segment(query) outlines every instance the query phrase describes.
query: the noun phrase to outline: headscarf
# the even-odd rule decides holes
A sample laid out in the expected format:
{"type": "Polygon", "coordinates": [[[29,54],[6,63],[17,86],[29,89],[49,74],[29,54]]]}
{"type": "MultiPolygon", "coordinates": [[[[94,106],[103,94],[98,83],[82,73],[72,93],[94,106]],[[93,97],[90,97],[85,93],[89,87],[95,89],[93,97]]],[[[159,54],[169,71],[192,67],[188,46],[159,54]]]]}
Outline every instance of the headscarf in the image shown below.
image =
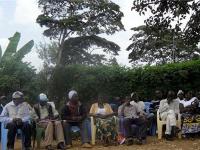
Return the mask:
{"type": "Polygon", "coordinates": [[[48,100],[47,95],[43,93],[41,93],[41,95],[40,93],[38,97],[39,101],[47,102],[48,100]]]}
{"type": "Polygon", "coordinates": [[[179,90],[177,94],[178,97],[179,94],[183,94],[185,93],[181,90],[179,90]]]}
{"type": "Polygon", "coordinates": [[[75,90],[71,90],[68,94],[69,101],[70,100],[71,100],[73,96],[78,94],[75,90]]]}
{"type": "Polygon", "coordinates": [[[71,90],[68,94],[69,102],[67,104],[72,116],[77,116],[79,113],[79,102],[75,103],[72,101],[71,100],[73,96],[78,94],[75,90],[71,90]]]}

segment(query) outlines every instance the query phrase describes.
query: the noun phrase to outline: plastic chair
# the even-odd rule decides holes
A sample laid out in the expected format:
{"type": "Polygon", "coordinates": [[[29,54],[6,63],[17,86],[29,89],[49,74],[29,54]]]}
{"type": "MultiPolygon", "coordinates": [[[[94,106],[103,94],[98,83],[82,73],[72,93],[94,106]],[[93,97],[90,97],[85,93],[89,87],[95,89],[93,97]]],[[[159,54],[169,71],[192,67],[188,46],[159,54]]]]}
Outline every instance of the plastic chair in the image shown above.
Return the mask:
{"type": "MultiPolygon", "coordinates": [[[[159,109],[157,112],[157,125],[158,135],[158,139],[162,139],[162,133],[163,125],[166,125],[166,121],[162,121],[160,118],[159,109]]],[[[178,120],[176,120],[176,124],[179,129],[181,129],[181,116],[182,115],[178,114],[178,120]]],[[[180,131],[178,135],[179,139],[181,139],[181,133],[180,131]]]]}
{"type": "MultiPolygon", "coordinates": [[[[8,129],[5,129],[5,126],[3,122],[1,122],[1,150],[7,150],[7,137],[8,129]]],[[[22,134],[21,135],[22,141],[21,139],[22,145],[22,149],[24,149],[24,139],[21,131],[19,128],[18,133],[22,134]]]]}
{"type": "MultiPolygon", "coordinates": [[[[95,145],[96,137],[96,127],[94,117],[90,117],[91,121],[91,144],[94,145],[95,145]]],[[[116,121],[117,123],[117,118],[118,117],[114,116],[116,121]]]]}

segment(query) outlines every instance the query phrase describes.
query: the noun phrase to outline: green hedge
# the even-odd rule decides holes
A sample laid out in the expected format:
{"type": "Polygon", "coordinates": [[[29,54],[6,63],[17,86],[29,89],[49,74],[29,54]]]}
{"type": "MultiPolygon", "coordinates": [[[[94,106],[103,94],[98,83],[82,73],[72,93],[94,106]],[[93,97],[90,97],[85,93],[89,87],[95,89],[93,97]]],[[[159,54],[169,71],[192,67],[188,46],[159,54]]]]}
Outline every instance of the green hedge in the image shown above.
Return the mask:
{"type": "Polygon", "coordinates": [[[180,89],[185,90],[196,90],[196,91],[200,89],[200,60],[186,62],[170,64],[159,66],[146,66],[142,68],[138,68],[132,69],[127,68],[118,66],[91,66],[73,65],[67,66],[63,68],[57,68],[55,69],[50,82],[49,95],[59,100],[63,100],[66,96],[68,91],[72,88],[76,89],[79,93],[81,99],[85,102],[91,101],[95,99],[99,92],[103,92],[110,98],[116,96],[120,96],[122,97],[128,95],[133,91],[139,92],[141,99],[145,100],[154,98],[154,90],[159,89],[166,92],[166,91],[171,89],[176,91],[180,89]]]}

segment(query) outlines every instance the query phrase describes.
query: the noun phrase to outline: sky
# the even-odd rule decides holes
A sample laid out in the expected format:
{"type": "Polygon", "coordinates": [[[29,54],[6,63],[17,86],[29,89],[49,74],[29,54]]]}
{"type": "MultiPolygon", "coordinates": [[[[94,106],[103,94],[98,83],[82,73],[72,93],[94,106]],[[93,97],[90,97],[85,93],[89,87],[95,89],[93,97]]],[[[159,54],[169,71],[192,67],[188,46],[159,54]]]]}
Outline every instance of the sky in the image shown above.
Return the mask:
{"type": "MultiPolygon", "coordinates": [[[[35,45],[32,51],[25,57],[24,61],[31,62],[32,65],[39,70],[42,69],[42,61],[38,57],[35,46],[40,42],[44,42],[49,40],[42,35],[44,28],[41,28],[36,22],[37,16],[41,13],[39,7],[38,9],[37,0],[0,0],[0,44],[3,50],[5,49],[8,43],[8,38],[14,35],[15,32],[17,31],[21,33],[21,40],[20,38],[19,48],[29,41],[34,39],[35,45]]],[[[119,56],[117,56],[117,60],[120,65],[131,66],[129,62],[128,57],[129,52],[125,50],[131,42],[130,39],[133,33],[130,29],[138,26],[144,24],[144,16],[139,16],[138,12],[131,11],[131,8],[133,0],[112,0],[116,3],[121,7],[121,10],[124,14],[122,21],[125,27],[126,31],[121,31],[110,36],[103,36],[107,39],[116,43],[121,47],[121,51],[119,52],[119,56]]]]}

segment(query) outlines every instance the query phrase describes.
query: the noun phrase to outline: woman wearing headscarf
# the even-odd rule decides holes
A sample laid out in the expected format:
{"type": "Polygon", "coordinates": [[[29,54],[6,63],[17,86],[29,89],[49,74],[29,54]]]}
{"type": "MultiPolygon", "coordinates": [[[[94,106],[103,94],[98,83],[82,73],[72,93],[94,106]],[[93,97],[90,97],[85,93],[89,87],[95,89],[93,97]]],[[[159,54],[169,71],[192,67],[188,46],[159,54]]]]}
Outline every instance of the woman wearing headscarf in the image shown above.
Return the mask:
{"type": "Polygon", "coordinates": [[[97,137],[104,142],[104,146],[108,146],[108,145],[116,142],[117,132],[117,128],[116,119],[115,119],[113,111],[111,107],[108,103],[105,102],[105,99],[103,95],[99,95],[98,98],[98,102],[93,104],[91,107],[90,111],[90,115],[94,117],[96,122],[97,133],[97,137]]]}
{"type": "Polygon", "coordinates": [[[185,98],[184,100],[180,101],[180,108],[182,119],[182,134],[186,137],[191,137],[194,133],[198,133],[200,131],[199,124],[199,120],[200,116],[198,115],[196,111],[198,107],[198,101],[196,97],[193,97],[192,92],[190,91],[186,93],[185,98]]]}
{"type": "Polygon", "coordinates": [[[81,102],[79,100],[78,93],[75,91],[73,90],[68,93],[68,97],[69,101],[67,101],[65,106],[62,108],[61,113],[61,119],[64,120],[63,125],[65,138],[65,142],[67,147],[68,148],[72,147],[71,128],[73,126],[78,126],[80,129],[82,140],[82,148],[89,148],[93,147],[88,143],[90,142],[89,135],[88,127],[87,112],[85,108],[81,102]]]}

